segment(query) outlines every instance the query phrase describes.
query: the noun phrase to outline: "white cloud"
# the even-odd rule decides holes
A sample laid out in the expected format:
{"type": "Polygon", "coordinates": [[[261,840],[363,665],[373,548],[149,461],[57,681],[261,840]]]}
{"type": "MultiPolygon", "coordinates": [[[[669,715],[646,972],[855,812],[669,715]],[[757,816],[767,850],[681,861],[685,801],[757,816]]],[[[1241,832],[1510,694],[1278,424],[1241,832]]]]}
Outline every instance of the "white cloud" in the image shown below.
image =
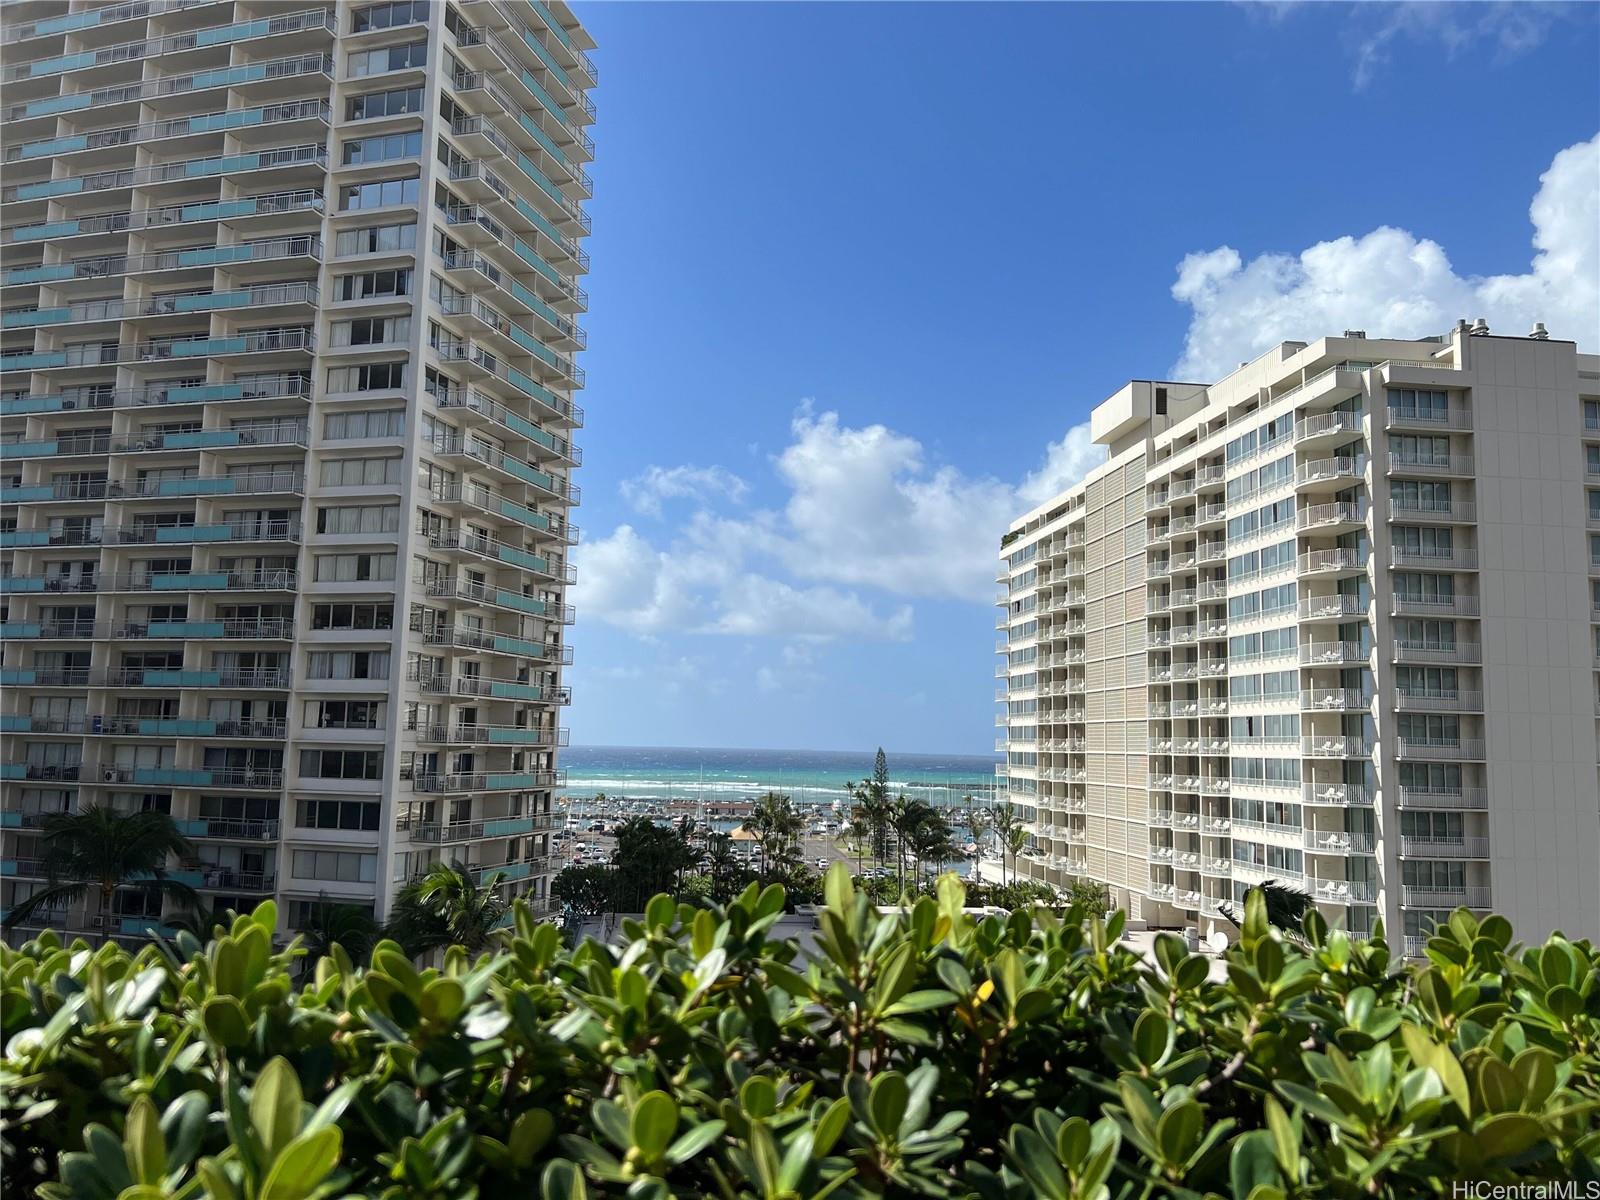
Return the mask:
{"type": "Polygon", "coordinates": [[[628,524],[578,550],[575,600],[584,619],[597,618],[641,636],[677,632],[791,639],[782,662],[768,669],[773,681],[809,679],[803,641],[909,639],[915,614],[904,598],[940,598],[989,603],[998,535],[1016,515],[1075,483],[1105,455],[1080,424],[1049,446],[1044,463],[1016,486],[929,462],[920,442],[881,425],[848,427],[833,412],[815,413],[808,404],[793,418],[790,443],[773,462],[788,495],[782,507],[729,516],[701,508],[660,546],[628,524]]]}
{"type": "Polygon", "coordinates": [[[703,502],[717,496],[741,503],[748,490],[747,482],[719,466],[703,467],[683,465],[670,468],[652,466],[635,479],[624,481],[620,486],[622,493],[636,511],[656,518],[662,514],[662,500],[685,498],[703,502]]]}
{"type": "Polygon", "coordinates": [[[1536,253],[1526,274],[1480,277],[1457,275],[1439,243],[1387,225],[1359,237],[1346,236],[1314,245],[1298,254],[1266,253],[1246,263],[1232,246],[1191,254],[1182,261],[1171,295],[1193,309],[1183,356],[1172,369],[1172,378],[1209,382],[1281,341],[1305,339],[1349,328],[1364,328],[1374,335],[1406,338],[1447,331],[1459,317],[1483,317],[1500,332],[1523,334],[1541,320],[1555,337],[1576,340],[1585,351],[1600,348],[1600,137],[1557,153],[1530,207],[1536,253]]]}
{"type": "Polygon", "coordinates": [[[1419,42],[1429,54],[1442,53],[1448,61],[1480,44],[1490,47],[1498,61],[1527,52],[1545,41],[1557,21],[1566,14],[1563,5],[1501,1],[1488,3],[1428,3],[1364,4],[1352,6],[1354,54],[1353,84],[1358,91],[1366,87],[1393,63],[1397,45],[1407,41],[1419,42]]]}

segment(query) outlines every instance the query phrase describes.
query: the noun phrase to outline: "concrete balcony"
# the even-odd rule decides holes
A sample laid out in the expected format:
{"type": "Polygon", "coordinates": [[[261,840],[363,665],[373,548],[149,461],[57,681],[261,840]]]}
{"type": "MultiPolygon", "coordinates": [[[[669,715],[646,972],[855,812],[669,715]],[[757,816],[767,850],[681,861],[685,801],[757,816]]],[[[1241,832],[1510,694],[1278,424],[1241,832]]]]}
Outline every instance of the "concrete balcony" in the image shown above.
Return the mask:
{"type": "MultiPolygon", "coordinates": [[[[250,137],[260,132],[282,136],[284,125],[312,122],[329,125],[330,111],[326,100],[305,100],[247,108],[234,108],[159,121],[90,130],[69,135],[23,142],[10,147],[5,154],[6,163],[49,162],[87,152],[100,153],[102,163],[118,157],[112,153],[119,147],[129,147],[125,161],[132,159],[133,148],[146,143],[176,141],[206,137],[219,138],[229,133],[237,138],[250,137]]],[[[167,146],[161,148],[170,151],[179,147],[167,146]]]]}
{"type": "Polygon", "coordinates": [[[186,770],[167,767],[127,767],[107,764],[93,769],[86,764],[84,780],[106,785],[134,784],[167,788],[199,788],[222,787],[255,790],[281,791],[284,781],[283,768],[211,767],[186,770]]]}
{"type": "Polygon", "coordinates": [[[1318,688],[1302,690],[1300,694],[1300,707],[1302,711],[1325,712],[1349,712],[1366,711],[1371,707],[1372,694],[1354,688],[1318,688]]]}
{"type": "Polygon", "coordinates": [[[102,578],[100,590],[108,592],[179,592],[262,591],[294,593],[298,590],[299,577],[297,572],[285,569],[253,572],[197,571],[136,574],[102,578]]]}
{"type": "Polygon", "coordinates": [[[1328,642],[1314,641],[1303,643],[1299,648],[1300,665],[1314,667],[1348,665],[1365,665],[1369,660],[1369,653],[1359,641],[1336,641],[1328,642]]]}
{"type": "Polygon", "coordinates": [[[1474,595],[1455,593],[1447,596],[1393,595],[1391,602],[1391,612],[1396,615],[1445,616],[1455,615],[1464,616],[1476,616],[1479,612],[1479,598],[1474,595]]]}
{"type": "Polygon", "coordinates": [[[1399,663],[1444,664],[1476,664],[1482,662],[1482,645],[1476,642],[1458,642],[1451,646],[1410,644],[1397,642],[1393,651],[1393,661],[1399,663]]]}
{"type": "Polygon", "coordinates": [[[1451,499],[1448,503],[1424,505],[1404,505],[1392,502],[1387,519],[1392,523],[1420,522],[1454,524],[1470,524],[1476,520],[1476,506],[1472,501],[1451,499]]]}
{"type": "Polygon", "coordinates": [[[1402,455],[1391,452],[1388,457],[1388,472],[1389,476],[1450,477],[1471,477],[1475,472],[1475,462],[1472,455],[1458,454],[1431,456],[1402,455]]]}
{"type": "Polygon", "coordinates": [[[1451,840],[1410,838],[1401,838],[1400,856],[1431,859],[1464,859],[1485,860],[1489,858],[1489,840],[1484,837],[1464,837],[1451,840]]]}
{"type": "Polygon", "coordinates": [[[1302,785],[1302,803],[1311,806],[1343,808],[1372,806],[1375,798],[1373,793],[1363,786],[1357,784],[1312,782],[1302,785]]]}
{"type": "Polygon", "coordinates": [[[175,821],[184,837],[196,840],[261,841],[277,841],[280,829],[280,821],[272,819],[256,819],[206,817],[175,821]]]}
{"type": "Polygon", "coordinates": [[[1375,852],[1375,841],[1368,835],[1337,830],[1323,830],[1307,828],[1302,831],[1302,848],[1309,852],[1332,856],[1369,855],[1375,852]]]}
{"type": "Polygon", "coordinates": [[[1313,532],[1336,533],[1352,531],[1365,526],[1367,515],[1366,503],[1343,501],[1304,507],[1297,511],[1295,523],[1297,531],[1303,533],[1313,532]]]}
{"type": "MultiPolygon", "coordinates": [[[[196,179],[223,176],[234,178],[258,171],[272,171],[283,183],[307,182],[328,169],[325,143],[309,143],[221,156],[203,157],[162,164],[63,177],[11,186],[0,192],[0,203],[42,202],[80,195],[156,187],[168,183],[193,183],[196,179]]],[[[72,273],[56,275],[41,267],[47,273],[36,278],[18,278],[15,271],[7,273],[4,283],[47,282],[76,277],[72,273]]]]}
{"type": "Polygon", "coordinates": [[[1347,548],[1336,548],[1309,552],[1298,555],[1297,574],[1302,577],[1324,577],[1335,578],[1350,577],[1365,573],[1367,560],[1364,552],[1347,548]]]}
{"type": "Polygon", "coordinates": [[[1340,735],[1318,735],[1301,737],[1301,754],[1308,758],[1366,758],[1371,756],[1372,746],[1364,737],[1340,735]]]}
{"type": "Polygon", "coordinates": [[[398,831],[409,835],[410,841],[431,844],[449,844],[551,831],[554,827],[553,815],[549,813],[531,815],[510,816],[466,822],[445,823],[431,822],[402,818],[397,827],[398,831]]]}
{"type": "Polygon", "coordinates": [[[1365,478],[1366,462],[1365,457],[1334,457],[1303,462],[1296,467],[1295,486],[1297,492],[1313,492],[1348,487],[1352,481],[1359,481],[1365,478]]]}
{"type": "Polygon", "coordinates": [[[1489,909],[1492,905],[1491,887],[1480,885],[1465,885],[1460,887],[1438,888],[1429,888],[1406,886],[1401,887],[1401,903],[1408,907],[1435,909],[1452,909],[1463,906],[1474,909],[1489,909]]]}
{"type": "Polygon", "coordinates": [[[150,407],[178,407],[240,400],[289,399],[310,401],[311,377],[303,371],[244,376],[232,382],[181,387],[154,385],[143,388],[97,393],[87,398],[69,397],[58,395],[38,395],[0,400],[0,416],[150,407]]]}
{"type": "Polygon", "coordinates": [[[555,704],[570,704],[570,688],[550,687],[515,679],[462,675],[452,678],[445,674],[434,672],[408,671],[407,679],[422,691],[434,694],[468,696],[481,698],[555,704]]]}
{"type": "Polygon", "coordinates": [[[1487,809],[1487,790],[1480,787],[1464,787],[1453,790],[1431,790],[1400,786],[1397,795],[1399,807],[1422,810],[1468,811],[1482,811],[1487,809]]]}
{"type": "Polygon", "coordinates": [[[1483,694],[1478,691],[1453,690],[1448,692],[1426,693],[1396,692],[1394,696],[1394,709],[1403,712],[1483,712],[1483,694]]]}
{"type": "Polygon", "coordinates": [[[1448,407],[1444,410],[1428,407],[1414,407],[1391,405],[1384,410],[1384,427],[1389,430],[1414,429],[1432,432],[1469,431],[1473,428],[1471,412],[1459,407],[1448,407]]]}
{"type": "Polygon", "coordinates": [[[1296,422],[1293,439],[1296,446],[1309,446],[1327,443],[1346,442],[1364,435],[1364,423],[1361,413],[1335,411],[1304,417],[1296,422]]]}
{"type": "Polygon", "coordinates": [[[1377,898],[1377,886],[1375,882],[1321,877],[1306,875],[1303,882],[1306,888],[1316,902],[1326,904],[1347,904],[1351,903],[1370,904],[1375,903],[1377,898]]]}
{"type": "Polygon", "coordinates": [[[297,519],[198,525],[194,524],[150,526],[110,527],[103,531],[102,542],[108,546],[238,543],[297,543],[303,540],[303,532],[297,519]]]}
{"type": "Polygon", "coordinates": [[[1483,761],[1485,757],[1485,743],[1482,739],[1428,740],[1397,738],[1395,744],[1395,754],[1398,759],[1413,760],[1460,762],[1465,761],[1483,761]]]}
{"type": "Polygon", "coordinates": [[[428,794],[445,794],[535,790],[544,790],[565,785],[565,772],[549,771],[508,771],[504,772],[434,773],[415,775],[411,781],[413,791],[428,794]]]}

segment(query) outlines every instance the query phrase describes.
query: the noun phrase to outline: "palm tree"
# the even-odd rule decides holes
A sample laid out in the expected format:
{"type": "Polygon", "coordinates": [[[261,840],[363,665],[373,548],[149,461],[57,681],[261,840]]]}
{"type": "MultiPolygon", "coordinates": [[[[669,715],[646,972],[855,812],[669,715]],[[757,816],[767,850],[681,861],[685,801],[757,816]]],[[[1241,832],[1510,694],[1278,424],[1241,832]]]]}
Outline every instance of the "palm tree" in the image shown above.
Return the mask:
{"type": "Polygon", "coordinates": [[[99,895],[99,914],[109,915],[117,888],[134,885],[156,894],[172,896],[191,906],[197,898],[192,888],[168,876],[168,859],[192,854],[193,849],[167,814],[151,810],[124,812],[107,806],[91,805],[75,813],[55,813],[46,817],[42,828],[42,864],[48,885],[20,902],[5,915],[4,925],[9,928],[42,909],[55,908],[94,892],[99,895]]]}
{"type": "Polygon", "coordinates": [[[732,885],[739,870],[739,863],[733,847],[731,835],[723,832],[714,832],[708,836],[705,854],[705,864],[711,876],[714,898],[720,902],[725,902],[731,898],[734,889],[732,885]]]}
{"type": "Polygon", "coordinates": [[[920,819],[916,821],[909,833],[910,847],[916,858],[919,877],[927,866],[932,863],[936,875],[937,868],[950,859],[959,856],[961,851],[952,838],[950,825],[943,816],[930,806],[924,804],[920,819]]]}
{"type": "Polygon", "coordinates": [[[769,873],[770,866],[780,861],[791,861],[797,857],[797,844],[804,827],[804,821],[788,796],[768,792],[755,802],[749,819],[744,823],[743,828],[755,837],[761,854],[761,875],[765,878],[769,873]]]}
{"type": "Polygon", "coordinates": [[[375,920],[365,908],[353,904],[323,901],[313,907],[310,921],[301,928],[299,936],[308,953],[301,959],[300,974],[302,980],[310,978],[318,961],[330,954],[335,945],[341,946],[354,962],[359,964],[366,961],[381,932],[375,920]]]}
{"type": "Polygon", "coordinates": [[[409,881],[401,890],[396,905],[404,919],[401,931],[414,939],[411,945],[399,938],[409,951],[417,954],[420,943],[423,951],[461,944],[473,956],[487,948],[510,907],[499,894],[500,872],[492,872],[480,883],[463,863],[436,863],[426,873],[409,881]]]}
{"type": "MultiPolygon", "coordinates": [[[[1267,920],[1270,925],[1293,936],[1298,936],[1302,915],[1313,903],[1311,896],[1291,886],[1270,878],[1251,889],[1261,891],[1265,903],[1267,920]]],[[[1242,930],[1244,914],[1231,902],[1222,902],[1217,907],[1220,914],[1242,930]]]]}
{"type": "Polygon", "coordinates": [[[990,825],[997,837],[1002,857],[1002,882],[1004,882],[1004,855],[1009,851],[1013,856],[1013,874],[1015,874],[1015,855],[1026,842],[1026,836],[1021,819],[1014,805],[1006,801],[994,808],[990,821],[990,825]],[[1018,838],[1018,831],[1022,831],[1022,838],[1018,838]]]}
{"type": "Polygon", "coordinates": [[[887,856],[893,822],[893,803],[885,793],[880,793],[873,783],[862,783],[851,790],[855,800],[851,815],[850,830],[852,836],[858,839],[858,847],[864,843],[870,846],[875,865],[881,867],[887,856]]]}
{"type": "Polygon", "coordinates": [[[1005,849],[1010,852],[1012,863],[1012,882],[1016,883],[1018,876],[1017,856],[1026,845],[1030,835],[1025,827],[1018,826],[1010,831],[1007,836],[1005,849]]]}
{"type": "Polygon", "coordinates": [[[963,816],[964,823],[974,847],[974,860],[981,856],[982,840],[990,827],[990,814],[988,810],[978,807],[971,795],[964,797],[965,810],[963,816]]]}

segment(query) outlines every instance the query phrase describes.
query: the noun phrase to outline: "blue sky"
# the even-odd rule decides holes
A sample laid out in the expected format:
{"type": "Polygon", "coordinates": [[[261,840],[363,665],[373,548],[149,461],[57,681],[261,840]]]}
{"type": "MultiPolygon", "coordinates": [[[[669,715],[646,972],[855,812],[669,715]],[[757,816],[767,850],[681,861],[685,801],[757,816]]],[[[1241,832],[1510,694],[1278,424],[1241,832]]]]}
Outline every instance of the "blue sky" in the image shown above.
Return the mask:
{"type": "Polygon", "coordinates": [[[577,10],[600,44],[585,430],[571,726],[575,743],[987,752],[993,741],[994,550],[1008,516],[1074,480],[1097,459],[1080,426],[1092,406],[1131,377],[1207,377],[1277,341],[1359,326],[1410,337],[1484,314],[1497,326],[1532,319],[1599,349],[1600,124],[1595,7],[1510,5],[587,4],[577,10]]]}

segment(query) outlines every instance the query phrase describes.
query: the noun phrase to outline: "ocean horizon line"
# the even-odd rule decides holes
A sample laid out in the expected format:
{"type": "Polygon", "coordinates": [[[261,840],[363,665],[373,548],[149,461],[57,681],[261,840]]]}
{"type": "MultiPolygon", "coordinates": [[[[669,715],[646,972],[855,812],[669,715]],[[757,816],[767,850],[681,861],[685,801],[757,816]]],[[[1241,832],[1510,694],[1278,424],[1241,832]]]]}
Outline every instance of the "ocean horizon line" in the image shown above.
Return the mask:
{"type": "MultiPolygon", "coordinates": [[[[822,748],[791,748],[775,747],[647,744],[633,743],[576,742],[562,748],[567,753],[577,750],[699,751],[717,753],[774,754],[823,754],[846,755],[864,754],[874,758],[879,746],[866,750],[822,748]]],[[[896,750],[884,748],[885,755],[891,759],[897,754],[915,757],[954,757],[998,760],[1000,755],[992,751],[965,752],[948,750],[930,751],[896,750]]]]}

